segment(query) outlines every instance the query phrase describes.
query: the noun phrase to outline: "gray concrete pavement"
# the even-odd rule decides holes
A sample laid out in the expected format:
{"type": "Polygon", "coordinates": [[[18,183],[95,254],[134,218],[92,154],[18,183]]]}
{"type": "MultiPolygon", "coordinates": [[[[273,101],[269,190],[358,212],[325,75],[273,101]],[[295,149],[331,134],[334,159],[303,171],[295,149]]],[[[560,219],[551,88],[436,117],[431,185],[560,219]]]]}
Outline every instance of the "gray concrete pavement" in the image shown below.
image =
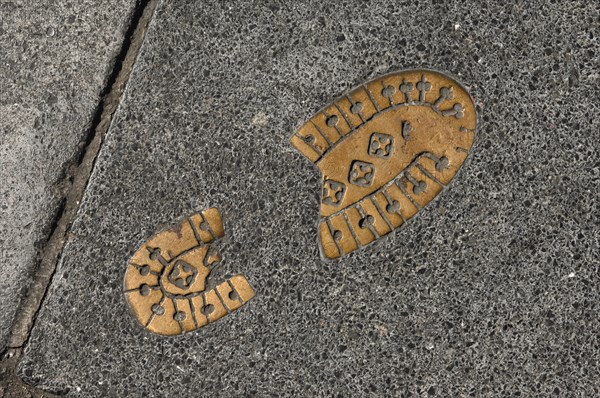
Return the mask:
{"type": "Polygon", "coordinates": [[[0,252],[2,264],[0,268],[0,352],[4,348],[20,302],[26,294],[39,261],[40,252],[44,246],[61,211],[61,207],[70,183],[69,168],[77,165],[99,104],[102,91],[106,85],[123,42],[135,1],[129,0],[36,2],[19,0],[0,2],[0,178],[3,182],[0,192],[0,252]]]}
{"type": "Polygon", "coordinates": [[[17,372],[25,381],[41,388],[74,396],[593,396],[599,393],[598,317],[600,249],[598,195],[600,188],[598,97],[599,9],[592,2],[462,3],[450,6],[439,3],[353,2],[338,4],[303,2],[288,5],[272,2],[180,2],[160,2],[120,107],[100,153],[75,224],[17,372]],[[318,206],[321,192],[319,171],[289,145],[289,136],[308,118],[345,91],[373,77],[409,67],[437,69],[457,77],[472,93],[479,113],[478,137],[471,155],[448,189],[401,229],[340,261],[323,263],[317,248],[318,206]],[[128,311],[121,283],[130,257],[149,236],[185,216],[211,206],[219,207],[225,219],[224,260],[216,276],[244,273],[252,283],[258,295],[242,309],[198,331],[180,337],[162,337],[145,331],[128,311]]]}

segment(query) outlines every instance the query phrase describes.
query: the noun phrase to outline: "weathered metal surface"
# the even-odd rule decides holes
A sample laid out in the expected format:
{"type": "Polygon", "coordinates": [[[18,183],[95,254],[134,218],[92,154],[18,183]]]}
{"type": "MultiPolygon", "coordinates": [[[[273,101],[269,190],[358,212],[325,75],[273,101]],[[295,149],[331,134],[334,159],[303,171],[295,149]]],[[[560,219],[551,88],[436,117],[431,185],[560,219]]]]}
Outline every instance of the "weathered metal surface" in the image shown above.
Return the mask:
{"type": "Polygon", "coordinates": [[[475,139],[476,111],[470,95],[459,83],[440,73],[427,70],[411,70],[386,75],[364,84],[327,106],[302,126],[291,138],[292,144],[319,168],[323,176],[323,193],[321,207],[320,242],[322,255],[329,259],[335,259],[367,245],[399,227],[416,214],[443,190],[456,174],[468,155],[475,139]]]}
{"type": "Polygon", "coordinates": [[[210,244],[225,236],[220,212],[214,207],[183,220],[177,227],[162,231],[151,238],[133,255],[126,272],[124,282],[125,295],[135,316],[142,325],[152,332],[163,335],[176,335],[195,330],[217,320],[241,307],[254,297],[255,292],[243,275],[236,275],[212,289],[207,289],[207,280],[212,270],[221,260],[221,256],[217,249],[210,244]]]}

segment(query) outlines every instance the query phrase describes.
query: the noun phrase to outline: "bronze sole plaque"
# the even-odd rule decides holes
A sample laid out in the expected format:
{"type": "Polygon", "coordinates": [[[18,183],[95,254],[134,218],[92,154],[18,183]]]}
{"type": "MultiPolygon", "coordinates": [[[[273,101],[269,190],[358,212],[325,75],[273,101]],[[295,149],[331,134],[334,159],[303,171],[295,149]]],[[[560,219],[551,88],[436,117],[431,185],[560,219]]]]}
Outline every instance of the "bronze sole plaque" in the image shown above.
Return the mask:
{"type": "Polygon", "coordinates": [[[383,76],[364,84],[327,106],[298,129],[291,139],[292,145],[314,163],[323,174],[323,191],[320,212],[322,218],[319,229],[321,254],[328,259],[335,259],[367,245],[401,226],[440,193],[456,174],[468,155],[475,139],[476,119],[475,106],[468,92],[456,81],[438,72],[426,70],[409,70],[383,76]]]}
{"type": "Polygon", "coordinates": [[[177,227],[160,232],[149,239],[134,255],[130,261],[124,279],[125,296],[135,316],[141,324],[152,332],[163,335],[176,335],[195,330],[219,319],[244,305],[256,295],[245,276],[237,275],[207,291],[206,281],[211,271],[221,260],[219,252],[210,244],[224,236],[224,229],[221,215],[217,208],[211,208],[183,220],[177,227]]]}

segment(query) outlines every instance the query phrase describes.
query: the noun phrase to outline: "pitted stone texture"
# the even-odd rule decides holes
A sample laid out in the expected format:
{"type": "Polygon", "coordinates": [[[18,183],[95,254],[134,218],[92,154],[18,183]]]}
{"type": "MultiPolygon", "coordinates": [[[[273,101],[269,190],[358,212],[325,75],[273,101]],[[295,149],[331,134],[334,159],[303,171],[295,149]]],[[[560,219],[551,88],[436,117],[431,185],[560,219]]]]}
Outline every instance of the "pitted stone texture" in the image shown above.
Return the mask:
{"type": "Polygon", "coordinates": [[[68,183],[64,178],[69,164],[77,161],[77,156],[82,150],[101,94],[119,51],[135,4],[135,0],[87,0],[48,2],[18,0],[0,2],[0,40],[2,47],[0,59],[0,179],[3,183],[0,189],[0,314],[0,352],[4,345],[20,301],[26,292],[38,260],[39,251],[49,236],[52,222],[59,211],[68,183]]]}
{"type": "Polygon", "coordinates": [[[222,2],[164,1],[157,10],[127,92],[99,157],[74,230],[77,237],[69,244],[39,316],[19,372],[28,381],[45,388],[68,391],[71,396],[452,396],[594,396],[599,394],[599,245],[598,238],[599,142],[598,9],[594,2],[485,4],[473,1],[450,6],[428,2],[298,2],[288,5],[250,1],[229,6],[222,2]],[[319,109],[350,88],[379,74],[411,67],[431,67],[453,75],[470,89],[482,119],[473,152],[446,192],[400,229],[369,247],[337,262],[321,263],[316,238],[321,185],[319,171],[289,145],[291,133],[319,109]],[[185,215],[210,206],[219,206],[225,220],[223,276],[243,268],[258,296],[232,316],[184,337],[166,338],[146,333],[128,313],[119,285],[131,254],[155,231],[172,224],[185,215]]]}

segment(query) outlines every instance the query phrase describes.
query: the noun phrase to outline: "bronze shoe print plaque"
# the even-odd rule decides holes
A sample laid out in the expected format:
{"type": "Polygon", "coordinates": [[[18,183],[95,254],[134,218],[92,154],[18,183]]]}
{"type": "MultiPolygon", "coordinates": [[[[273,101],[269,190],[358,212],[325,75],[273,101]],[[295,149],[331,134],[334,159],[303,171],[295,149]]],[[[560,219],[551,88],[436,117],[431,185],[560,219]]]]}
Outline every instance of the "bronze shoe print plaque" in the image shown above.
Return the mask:
{"type": "Polygon", "coordinates": [[[163,335],[176,335],[195,330],[219,319],[244,305],[255,296],[255,292],[243,275],[237,275],[211,289],[207,289],[207,279],[213,269],[222,259],[216,247],[209,245],[224,236],[224,229],[221,215],[217,208],[211,208],[183,220],[177,227],[160,232],[149,239],[134,255],[130,261],[124,279],[125,296],[135,316],[141,324],[152,332],[163,335]]]}
{"type": "Polygon", "coordinates": [[[327,106],[298,129],[291,139],[291,144],[320,168],[323,178],[323,191],[320,212],[322,218],[319,229],[321,254],[328,259],[335,259],[365,246],[396,229],[417,213],[442,191],[455,175],[467,157],[475,139],[476,113],[474,104],[467,90],[454,80],[438,72],[427,70],[409,70],[383,76],[364,84],[327,106]]]}

